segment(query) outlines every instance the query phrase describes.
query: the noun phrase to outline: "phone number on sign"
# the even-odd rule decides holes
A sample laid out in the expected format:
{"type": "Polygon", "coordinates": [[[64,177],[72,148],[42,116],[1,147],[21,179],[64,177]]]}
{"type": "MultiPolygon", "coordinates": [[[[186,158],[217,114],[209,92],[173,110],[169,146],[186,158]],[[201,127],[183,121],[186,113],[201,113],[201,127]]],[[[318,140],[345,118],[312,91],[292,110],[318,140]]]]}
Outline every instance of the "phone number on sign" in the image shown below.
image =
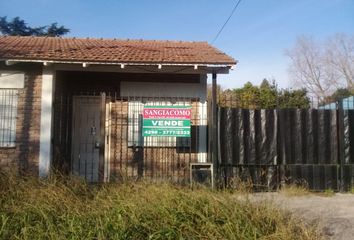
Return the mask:
{"type": "Polygon", "coordinates": [[[188,130],[146,130],[145,129],[144,134],[153,135],[189,135],[190,133],[190,131],[188,130]]]}
{"type": "Polygon", "coordinates": [[[190,131],[186,130],[163,130],[162,133],[164,135],[189,135],[190,133],[190,131]]]}

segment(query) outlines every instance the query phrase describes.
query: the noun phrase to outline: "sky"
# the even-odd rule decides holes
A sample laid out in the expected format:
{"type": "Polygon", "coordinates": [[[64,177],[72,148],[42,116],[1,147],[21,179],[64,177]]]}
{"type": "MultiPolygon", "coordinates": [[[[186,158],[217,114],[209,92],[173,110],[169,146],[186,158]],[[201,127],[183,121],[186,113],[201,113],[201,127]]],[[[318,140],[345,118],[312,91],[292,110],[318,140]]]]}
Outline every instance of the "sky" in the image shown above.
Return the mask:
{"type": "Polygon", "coordinates": [[[287,70],[291,61],[284,55],[285,50],[293,47],[297,37],[304,35],[321,41],[334,34],[339,33],[354,34],[354,0],[242,0],[234,14],[218,38],[213,42],[216,35],[229,16],[237,0],[114,0],[0,0],[0,16],[6,16],[11,19],[17,16],[24,20],[32,27],[45,25],[55,22],[65,26],[71,30],[67,37],[84,37],[136,39],[207,41],[239,61],[237,65],[228,75],[218,75],[218,82],[224,88],[233,88],[240,87],[247,82],[258,84],[265,78],[276,80],[280,88],[299,87],[293,86],[287,70]]]}

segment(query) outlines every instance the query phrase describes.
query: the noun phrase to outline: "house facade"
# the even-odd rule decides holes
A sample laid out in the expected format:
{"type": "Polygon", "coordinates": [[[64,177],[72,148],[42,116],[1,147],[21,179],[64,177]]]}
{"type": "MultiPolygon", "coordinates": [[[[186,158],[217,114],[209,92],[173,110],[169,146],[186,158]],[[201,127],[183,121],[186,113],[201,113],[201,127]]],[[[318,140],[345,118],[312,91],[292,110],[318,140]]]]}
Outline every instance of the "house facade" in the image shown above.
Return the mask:
{"type": "Polygon", "coordinates": [[[209,161],[208,150],[208,123],[207,74],[227,74],[230,68],[236,64],[235,60],[204,42],[158,41],[60,38],[42,37],[17,37],[1,36],[0,41],[0,168],[12,168],[42,176],[47,176],[53,167],[68,174],[79,175],[91,182],[98,182],[135,177],[167,178],[179,181],[185,179],[189,174],[189,164],[209,161]],[[161,136],[147,136],[142,133],[144,124],[143,109],[148,106],[159,108],[187,108],[191,110],[189,135],[180,137],[171,135],[161,136]]]}

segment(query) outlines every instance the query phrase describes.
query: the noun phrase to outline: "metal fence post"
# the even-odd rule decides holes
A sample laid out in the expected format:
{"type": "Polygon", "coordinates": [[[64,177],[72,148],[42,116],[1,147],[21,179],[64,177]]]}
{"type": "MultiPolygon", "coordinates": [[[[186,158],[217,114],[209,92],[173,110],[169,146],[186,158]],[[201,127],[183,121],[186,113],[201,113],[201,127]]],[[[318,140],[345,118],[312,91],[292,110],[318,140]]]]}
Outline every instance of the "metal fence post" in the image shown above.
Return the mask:
{"type": "Polygon", "coordinates": [[[345,142],[344,135],[344,118],[343,101],[341,100],[340,99],[337,103],[337,119],[338,145],[338,150],[340,169],[340,184],[339,189],[342,193],[344,190],[344,168],[345,154],[345,150],[344,146],[345,142]]]}
{"type": "Polygon", "coordinates": [[[214,178],[216,181],[213,182],[217,182],[219,176],[218,172],[219,168],[218,160],[217,155],[218,157],[217,150],[218,152],[217,133],[217,74],[213,72],[212,77],[212,116],[211,122],[212,126],[211,131],[212,129],[211,140],[211,145],[210,143],[211,149],[211,154],[214,171],[214,178]]]}
{"type": "Polygon", "coordinates": [[[99,150],[99,168],[98,170],[99,182],[104,182],[104,164],[105,158],[104,160],[105,154],[105,135],[106,107],[106,94],[107,93],[103,92],[99,95],[101,95],[100,117],[100,134],[99,138],[100,140],[99,145],[100,143],[99,150]]]}

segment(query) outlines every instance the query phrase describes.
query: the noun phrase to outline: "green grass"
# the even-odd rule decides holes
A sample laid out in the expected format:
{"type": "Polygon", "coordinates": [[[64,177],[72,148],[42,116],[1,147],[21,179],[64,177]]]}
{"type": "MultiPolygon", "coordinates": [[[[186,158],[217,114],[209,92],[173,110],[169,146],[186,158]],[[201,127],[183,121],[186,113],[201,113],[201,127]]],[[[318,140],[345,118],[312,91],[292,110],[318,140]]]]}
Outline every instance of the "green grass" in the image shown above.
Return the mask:
{"type": "Polygon", "coordinates": [[[246,200],[237,200],[234,195],[227,192],[216,192],[206,189],[198,189],[192,190],[188,188],[169,184],[136,183],[110,184],[99,186],[90,186],[78,179],[73,179],[57,176],[47,180],[40,181],[30,177],[19,177],[0,173],[0,239],[301,239],[320,239],[314,228],[308,228],[289,215],[265,203],[252,203],[246,200]]]}
{"type": "Polygon", "coordinates": [[[335,195],[335,193],[333,189],[329,188],[328,189],[324,189],[326,190],[321,194],[322,196],[331,197],[335,195]]]}

